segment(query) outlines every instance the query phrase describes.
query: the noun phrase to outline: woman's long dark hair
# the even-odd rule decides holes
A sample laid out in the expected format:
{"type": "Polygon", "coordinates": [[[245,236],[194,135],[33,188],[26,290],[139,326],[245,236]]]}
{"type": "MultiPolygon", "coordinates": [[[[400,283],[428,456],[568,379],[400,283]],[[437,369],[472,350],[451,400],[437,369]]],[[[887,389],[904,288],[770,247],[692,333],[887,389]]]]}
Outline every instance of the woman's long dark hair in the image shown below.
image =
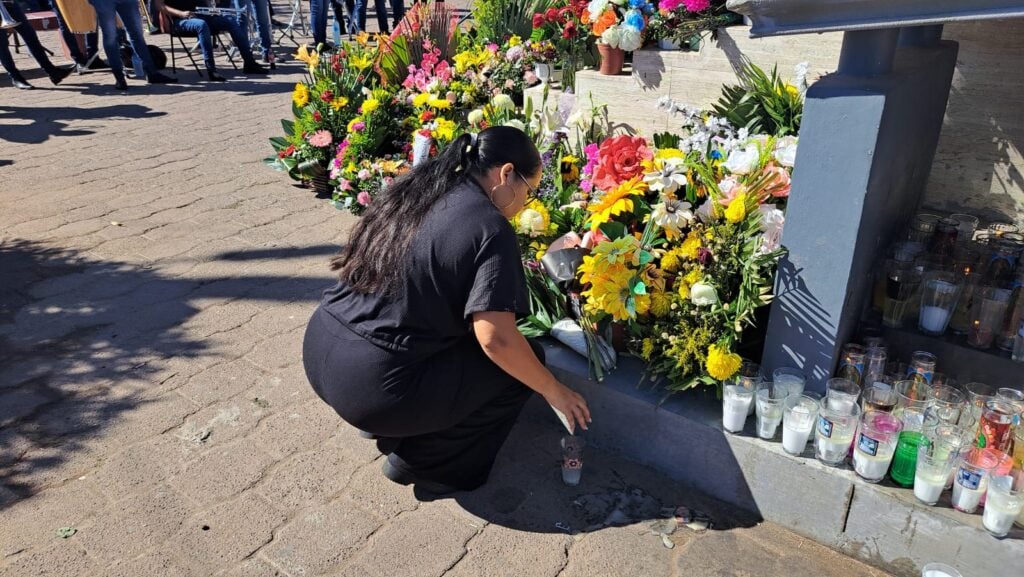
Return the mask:
{"type": "Polygon", "coordinates": [[[410,240],[433,205],[452,190],[470,178],[483,175],[491,168],[510,162],[523,177],[534,176],[540,169],[540,158],[536,147],[525,133],[515,127],[497,126],[479,132],[475,145],[470,134],[464,134],[456,139],[437,157],[415,167],[394,181],[378,195],[352,231],[349,241],[340,254],[331,261],[331,269],[337,271],[342,281],[359,293],[391,293],[396,287],[402,271],[410,240]]]}

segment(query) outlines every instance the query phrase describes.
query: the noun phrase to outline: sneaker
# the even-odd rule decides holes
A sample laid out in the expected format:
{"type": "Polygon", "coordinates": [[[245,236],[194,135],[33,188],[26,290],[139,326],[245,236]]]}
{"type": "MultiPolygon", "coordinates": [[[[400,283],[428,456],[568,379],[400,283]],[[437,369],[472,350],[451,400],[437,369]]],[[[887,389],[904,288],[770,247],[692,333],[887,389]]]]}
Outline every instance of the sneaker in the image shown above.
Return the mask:
{"type": "Polygon", "coordinates": [[[122,76],[115,79],[115,89],[121,91],[125,91],[129,88],[125,78],[122,76]]]}
{"type": "Polygon", "coordinates": [[[108,63],[102,59],[97,57],[89,64],[88,69],[90,70],[94,70],[109,69],[110,67],[108,63]]]}
{"type": "Polygon", "coordinates": [[[149,84],[166,84],[179,82],[176,78],[165,75],[159,72],[154,73],[149,75],[147,79],[149,84]]]}
{"type": "Polygon", "coordinates": [[[19,89],[24,90],[31,90],[35,87],[28,83],[24,78],[19,76],[17,77],[12,76],[11,81],[12,79],[13,86],[19,89]]]}
{"type": "Polygon", "coordinates": [[[244,63],[242,71],[247,74],[267,74],[268,70],[254,61],[244,63]]]}

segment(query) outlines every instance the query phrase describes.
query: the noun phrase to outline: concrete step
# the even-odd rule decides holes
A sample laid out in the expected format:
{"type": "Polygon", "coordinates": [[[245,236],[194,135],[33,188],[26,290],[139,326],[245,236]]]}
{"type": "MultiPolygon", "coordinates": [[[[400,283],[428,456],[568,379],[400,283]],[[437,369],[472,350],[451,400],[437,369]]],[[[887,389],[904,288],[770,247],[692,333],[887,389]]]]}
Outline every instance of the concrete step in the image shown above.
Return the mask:
{"type": "Polygon", "coordinates": [[[665,398],[662,392],[651,390],[649,381],[640,388],[643,362],[631,357],[620,358],[619,366],[602,384],[588,380],[586,360],[551,340],[545,343],[548,364],[559,379],[588,398],[594,422],[588,434],[588,441],[622,453],[632,459],[661,471],[687,485],[756,514],[815,541],[884,570],[903,577],[918,577],[923,564],[942,561],[973,577],[1008,577],[1021,574],[1021,564],[1024,559],[1024,530],[1016,529],[1005,539],[995,539],[981,526],[981,514],[967,515],[951,509],[947,495],[936,508],[918,504],[911,491],[891,485],[864,483],[849,468],[832,468],[819,463],[809,451],[798,457],[785,454],[779,442],[761,441],[753,432],[753,419],[748,419],[748,430],[741,435],[726,434],[721,427],[721,405],[712,392],[694,391],[665,398]]]}

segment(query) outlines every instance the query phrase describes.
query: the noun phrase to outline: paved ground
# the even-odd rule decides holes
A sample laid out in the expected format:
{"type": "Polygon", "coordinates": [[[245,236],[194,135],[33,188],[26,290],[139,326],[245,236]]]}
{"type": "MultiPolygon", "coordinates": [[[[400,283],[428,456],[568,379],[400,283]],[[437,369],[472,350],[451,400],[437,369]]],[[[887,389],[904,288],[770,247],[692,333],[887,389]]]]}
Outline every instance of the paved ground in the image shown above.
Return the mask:
{"type": "MultiPolygon", "coordinates": [[[[288,93],[301,72],[293,63],[266,79],[232,78],[228,84],[202,85],[188,72],[179,86],[151,88],[134,83],[128,95],[116,94],[106,73],[71,78],[59,88],[22,92],[3,86],[0,108],[0,576],[139,576],[530,576],[827,575],[864,576],[881,574],[769,524],[757,524],[650,471],[599,451],[590,451],[583,483],[573,490],[560,485],[557,459],[558,424],[542,406],[531,404],[501,456],[491,483],[478,492],[430,502],[381,478],[379,454],[313,396],[302,375],[300,345],[304,324],[330,277],[325,265],[353,221],[258,163],[288,108],[288,93]],[[715,529],[701,534],[682,527],[663,539],[651,531],[651,521],[680,504],[700,509],[714,517],[715,529]]],[[[43,88],[30,60],[17,60],[43,88]]]]}

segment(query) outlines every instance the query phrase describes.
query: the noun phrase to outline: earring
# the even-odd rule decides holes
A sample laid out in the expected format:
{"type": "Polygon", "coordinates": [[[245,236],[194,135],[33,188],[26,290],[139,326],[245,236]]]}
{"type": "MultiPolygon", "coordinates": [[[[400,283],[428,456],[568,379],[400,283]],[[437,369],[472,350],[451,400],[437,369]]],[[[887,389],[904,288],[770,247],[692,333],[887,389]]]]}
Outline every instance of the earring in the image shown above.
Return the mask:
{"type": "Polygon", "coordinates": [[[503,187],[511,191],[511,187],[506,184],[501,184],[493,187],[492,186],[491,193],[489,196],[490,199],[501,212],[509,208],[514,204],[515,200],[515,194],[514,190],[511,200],[502,207],[495,199],[495,191],[499,188],[503,187]]]}

